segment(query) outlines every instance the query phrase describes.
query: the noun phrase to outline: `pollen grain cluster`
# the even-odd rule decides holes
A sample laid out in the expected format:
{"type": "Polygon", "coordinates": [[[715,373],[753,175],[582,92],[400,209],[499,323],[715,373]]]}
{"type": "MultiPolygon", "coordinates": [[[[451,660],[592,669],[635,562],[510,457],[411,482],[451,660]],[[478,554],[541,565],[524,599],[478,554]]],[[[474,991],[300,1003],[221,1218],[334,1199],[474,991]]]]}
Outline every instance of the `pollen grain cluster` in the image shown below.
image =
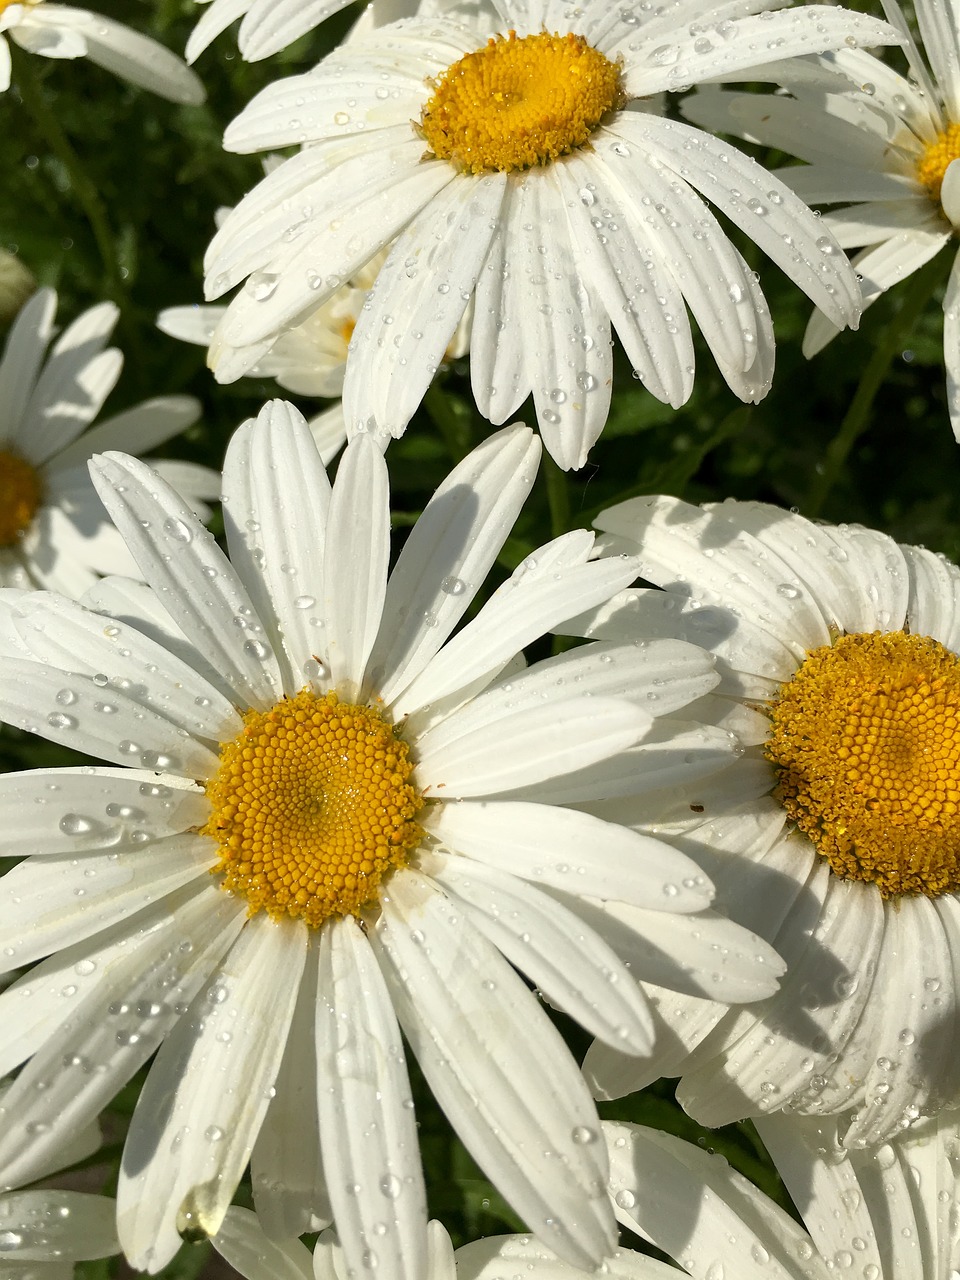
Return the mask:
{"type": "Polygon", "coordinates": [[[23,536],[33,519],[42,497],[41,481],[35,468],[18,455],[5,449],[0,449],[0,547],[11,547],[23,536]]]}
{"type": "Polygon", "coordinates": [[[222,747],[219,770],[205,786],[213,811],[202,832],[218,842],[221,858],[213,873],[222,875],[222,887],[247,898],[252,913],[264,909],[273,917],[296,916],[315,928],[331,917],[356,914],[374,900],[384,873],[403,863],[420,840],[421,830],[414,820],[422,801],[410,779],[413,769],[407,746],[375,707],[341,703],[334,692],[319,697],[307,688],[294,698],[286,698],[266,712],[247,711],[243,732],[222,747]]]}
{"type": "Polygon", "coordinates": [[[945,130],[938,134],[934,141],[925,147],[916,167],[916,175],[918,180],[927,190],[933,200],[940,201],[942,183],[947,169],[953,160],[960,159],[960,124],[950,123],[945,130]]]}
{"type": "Polygon", "coordinates": [[[875,883],[885,899],[907,894],[938,895],[960,889],[960,660],[936,640],[899,632],[850,634],[809,654],[793,679],[783,686],[772,709],[772,730],[764,751],[779,775],[775,795],[839,877],[875,883]]]}
{"type": "Polygon", "coordinates": [[[490,39],[485,47],[464,56],[446,70],[435,86],[435,92],[421,112],[420,131],[435,156],[451,161],[459,170],[476,174],[489,171],[514,171],[545,164],[584,145],[607,113],[620,108],[624,101],[619,66],[575,34],[537,33],[518,38],[514,31],[490,39]]]}

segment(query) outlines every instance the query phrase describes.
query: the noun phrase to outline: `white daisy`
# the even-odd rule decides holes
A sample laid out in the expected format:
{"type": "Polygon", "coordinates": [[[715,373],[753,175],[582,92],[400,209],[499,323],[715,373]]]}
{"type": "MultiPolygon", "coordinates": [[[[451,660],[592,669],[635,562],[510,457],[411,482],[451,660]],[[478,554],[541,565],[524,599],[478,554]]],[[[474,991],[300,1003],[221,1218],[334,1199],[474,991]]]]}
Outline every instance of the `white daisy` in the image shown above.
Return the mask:
{"type": "MultiPolygon", "coordinates": [[[[710,88],[684,101],[682,110],[693,121],[774,147],[808,162],[776,171],[779,177],[810,204],[845,205],[824,215],[822,220],[845,249],[861,249],[852,262],[862,280],[865,307],[924,265],[956,237],[960,224],[960,103],[960,15],[952,0],[916,0],[915,11],[932,73],[894,0],[885,0],[888,19],[902,30],[912,79],[905,78],[864,51],[850,50],[776,68],[775,77],[793,96],[743,95],[710,88]]],[[[955,255],[944,301],[944,347],[949,411],[955,435],[960,439],[960,258],[955,255]]],[[[815,311],[805,334],[804,353],[812,357],[839,332],[830,317],[815,311]]]]}
{"type": "MultiPolygon", "coordinates": [[[[183,395],[155,397],[87,429],[117,382],[124,360],[118,349],[105,347],[119,315],[114,304],[104,303],[87,310],[61,334],[46,357],[55,332],[56,292],[43,288],[28,301],[11,328],[0,364],[0,586],[52,588],[77,598],[103,573],[139,574],[123,540],[110,523],[88,475],[87,462],[96,451],[118,446],[141,454],[183,431],[199,417],[200,405],[194,398],[183,395]]],[[[205,466],[173,461],[156,463],[156,469],[192,501],[193,509],[208,518],[209,510],[202,501],[219,495],[219,477],[205,466]]]]}
{"type": "MultiPolygon", "coordinates": [[[[0,1193],[0,1274],[4,1280],[74,1280],[74,1262],[104,1258],[118,1253],[120,1248],[115,1226],[115,1202],[108,1197],[48,1187],[0,1193]]],[[[100,1146],[100,1134],[96,1126],[90,1126],[68,1144],[60,1146],[46,1166],[39,1169],[33,1179],[50,1179],[51,1175],[93,1153],[100,1146]]]]}
{"type": "Polygon", "coordinates": [[[594,0],[574,10],[554,0],[499,0],[500,25],[465,25],[451,18],[396,22],[335,51],[309,73],[266,88],[227,129],[225,147],[242,152],[307,144],[256,187],[225,220],[206,254],[208,298],[215,298],[247,278],[220,325],[226,348],[246,348],[249,364],[380,249],[397,237],[354,336],[343,392],[348,427],[404,432],[470,299],[476,295],[470,342],[473,391],[482,414],[500,424],[532,393],[544,442],[563,468],[582,466],[608,415],[612,376],[611,323],[646,387],[660,399],[679,407],[690,395],[695,369],[688,305],[733,390],[745,400],[758,400],[770,386],[774,339],[765,303],[752,274],[697,192],[741,227],[841,326],[857,322],[860,295],[853,273],[810,210],[766,171],[733,148],[688,125],[662,118],[660,92],[724,72],[747,76],[772,42],[785,56],[896,37],[883,23],[839,9],[815,7],[753,14],[760,1],[706,12],[699,0],[688,0],[664,13],[594,0]]]}
{"type": "MultiPolygon", "coordinates": [[[[340,399],[349,345],[360,315],[386,255],[383,251],[358,271],[355,276],[298,325],[282,333],[254,366],[247,368],[246,351],[226,351],[220,342],[217,330],[227,307],[211,305],[174,306],[161,312],[156,323],[164,334],[210,348],[208,362],[219,367],[221,375],[232,367],[232,361],[239,357],[238,369],[249,376],[274,378],[279,386],[298,395],[340,399]]],[[[332,460],[346,440],[346,424],[339,403],[308,421],[325,464],[332,460]]],[[[468,345],[468,324],[461,320],[444,358],[455,359],[464,355],[468,345]]]]}
{"type": "Polygon", "coordinates": [[[123,79],[174,102],[197,104],[204,102],[205,91],[201,82],[182,60],[156,41],[100,13],[40,0],[0,0],[0,92],[9,89],[11,79],[11,58],[7,38],[29,52],[56,59],[70,59],[84,57],[123,79]]]}
{"type": "MultiPolygon", "coordinates": [[[[630,591],[573,630],[616,641],[651,635],[682,636],[715,653],[723,679],[711,699],[713,721],[735,730],[749,750],[691,810],[681,805],[638,827],[670,834],[705,864],[718,889],[720,908],[769,939],[789,965],[786,979],[771,1000],[742,1011],[660,992],[659,1015],[669,1029],[641,1071],[598,1045],[586,1059],[590,1077],[604,1097],[626,1092],[659,1075],[683,1075],[679,1096],[689,1112],[710,1126],[784,1107],[812,1113],[855,1112],[844,1140],[850,1145],[877,1142],[960,1096],[956,1030],[960,1014],[960,623],[960,570],[933,554],[859,527],[815,525],[795,514],[759,504],[729,503],[703,510],[666,497],[647,497],[612,507],[599,519],[608,552],[639,552],[643,576],[664,590],[630,591]]],[[[692,712],[710,720],[710,707],[702,702],[692,712]]]]}
{"type": "Polygon", "coordinates": [[[435,1095],[470,1151],[516,1209],[565,1257],[590,1266],[613,1246],[613,1220],[605,1198],[606,1161],[593,1103],[572,1057],[513,964],[586,1028],[633,1054],[650,1050],[650,1020],[639,986],[605,937],[625,946],[638,977],[673,969],[681,986],[737,1000],[769,995],[782,966],[766,943],[706,910],[712,889],[691,860],[658,842],[562,805],[644,788],[645,774],[694,781],[730,758],[729,735],[669,717],[715,684],[711,659],[689,645],[588,646],[521,670],[518,650],[585,604],[605,601],[635,574],[630,559],[589,560],[594,537],[576,530],[541,549],[452,637],[501,547],[535,475],[539,442],[520,426],[494,435],[455,469],[418,520],[388,580],[389,510],[385,461],[366,435],[347,447],[331,490],[302,417],[278,401],[233,436],[225,465],[224,514],[232,564],[176,495],[145,465],[113,453],[94,464],[99,490],[151,586],[109,579],[87,595],[92,611],[44,592],[0,596],[0,712],[7,721],[121,766],[15,774],[0,782],[0,849],[35,853],[4,877],[0,951],[10,968],[48,957],[0,997],[1,1071],[27,1060],[0,1111],[0,1182],[23,1178],[53,1144],[102,1106],[159,1046],[126,1139],[118,1196],[119,1237],[135,1267],[161,1269],[184,1238],[215,1234],[253,1149],[254,1195],[274,1234],[298,1234],[333,1216],[355,1276],[422,1278],[426,1244],[423,1181],[399,1025],[435,1095]]]}
{"type": "MultiPolygon", "coordinates": [[[[863,1280],[955,1280],[960,1261],[957,1203],[960,1196],[960,1115],[953,1110],[875,1151],[846,1153],[838,1149],[836,1123],[780,1116],[764,1118],[757,1126],[807,1230],[719,1157],[657,1130],[626,1124],[603,1125],[611,1160],[611,1187],[619,1221],[677,1260],[683,1271],[699,1280],[769,1280],[826,1280],[839,1275],[863,1280]]],[[[609,1268],[614,1276],[642,1280],[676,1277],[678,1272],[623,1250],[609,1268]]],[[[497,1271],[489,1267],[475,1280],[492,1280],[497,1271]]],[[[469,1266],[473,1245],[457,1254],[469,1266]]],[[[538,1280],[536,1265],[524,1273],[538,1280]]]]}
{"type": "MultiPolygon", "coordinates": [[[[952,1111],[876,1152],[847,1154],[837,1149],[835,1124],[781,1117],[761,1121],[761,1133],[807,1230],[719,1157],[663,1132],[631,1124],[604,1124],[611,1165],[610,1191],[619,1221],[678,1261],[683,1272],[624,1247],[605,1259],[603,1274],[617,1280],[675,1280],[681,1273],[703,1280],[826,1280],[838,1274],[861,1280],[955,1280],[960,1262],[960,1241],[956,1213],[960,1184],[960,1115],[952,1111]]],[[[349,1273],[332,1233],[321,1235],[313,1257],[300,1240],[270,1240],[253,1213],[231,1207],[214,1245],[247,1280],[348,1280],[349,1273]]],[[[491,1237],[453,1250],[443,1226],[431,1221],[425,1280],[497,1280],[520,1275],[532,1280],[582,1280],[584,1273],[558,1260],[551,1250],[530,1236],[491,1237]]]]}

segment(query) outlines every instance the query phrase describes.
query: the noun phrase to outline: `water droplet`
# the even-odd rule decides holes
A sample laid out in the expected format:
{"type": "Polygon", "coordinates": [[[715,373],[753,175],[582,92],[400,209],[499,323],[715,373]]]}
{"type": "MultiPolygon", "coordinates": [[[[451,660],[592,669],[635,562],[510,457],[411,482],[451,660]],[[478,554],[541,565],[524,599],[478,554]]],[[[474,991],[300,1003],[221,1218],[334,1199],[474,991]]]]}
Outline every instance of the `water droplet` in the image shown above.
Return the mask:
{"type": "Polygon", "coordinates": [[[60,832],[69,836],[78,836],[91,833],[95,828],[94,821],[73,812],[64,815],[58,824],[60,832]]]}
{"type": "Polygon", "coordinates": [[[77,695],[73,690],[67,689],[62,689],[56,695],[56,702],[61,705],[66,706],[74,704],[77,700],[77,695]]]}
{"type": "Polygon", "coordinates": [[[574,1143],[578,1145],[589,1145],[595,1143],[598,1137],[597,1131],[586,1126],[575,1126],[572,1131],[571,1136],[574,1143]]]}
{"type": "Polygon", "coordinates": [[[47,722],[50,727],[62,730],[75,729],[79,723],[76,718],[65,713],[52,712],[47,717],[47,722]]]}
{"type": "Polygon", "coordinates": [[[163,522],[162,528],[164,533],[173,540],[185,544],[189,544],[192,540],[193,535],[189,526],[183,521],[179,519],[169,518],[163,522]]]}
{"type": "Polygon", "coordinates": [[[441,585],[441,589],[444,593],[455,596],[463,594],[467,585],[461,578],[454,576],[450,576],[442,578],[441,585]]]}
{"type": "Polygon", "coordinates": [[[636,1203],[636,1197],[631,1191],[624,1189],[617,1193],[615,1197],[615,1202],[621,1209],[629,1210],[635,1207],[636,1203]]]}
{"type": "Polygon", "coordinates": [[[379,1187],[382,1194],[391,1200],[397,1199],[402,1191],[402,1183],[400,1178],[393,1174],[386,1174],[379,1180],[379,1187]]]}
{"type": "Polygon", "coordinates": [[[254,299],[261,301],[270,298],[275,291],[279,282],[279,275],[263,271],[254,271],[248,278],[245,289],[254,299]]]}

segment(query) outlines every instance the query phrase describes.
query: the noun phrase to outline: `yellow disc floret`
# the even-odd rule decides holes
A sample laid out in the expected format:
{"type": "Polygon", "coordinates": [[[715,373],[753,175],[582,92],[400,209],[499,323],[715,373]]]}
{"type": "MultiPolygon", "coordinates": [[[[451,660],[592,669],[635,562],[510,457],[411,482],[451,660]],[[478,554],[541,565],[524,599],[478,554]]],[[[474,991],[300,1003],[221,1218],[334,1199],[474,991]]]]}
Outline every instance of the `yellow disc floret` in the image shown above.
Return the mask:
{"type": "Polygon", "coordinates": [[[586,144],[606,113],[620,108],[624,101],[619,67],[577,35],[538,33],[519,38],[513,32],[490,39],[485,47],[465,56],[447,69],[435,86],[435,93],[423,108],[419,129],[435,156],[451,161],[458,169],[476,174],[487,171],[512,171],[545,164],[586,144]]]}
{"type": "Polygon", "coordinates": [[[247,711],[243,732],[221,749],[219,770],[205,786],[213,811],[202,832],[218,842],[221,858],[213,873],[222,875],[222,887],[246,897],[252,913],[264,908],[273,917],[295,916],[315,928],[331,917],[358,914],[375,899],[382,878],[390,869],[403,864],[422,836],[414,819],[423,802],[410,779],[413,769],[407,746],[376,708],[339,702],[335,693],[320,696],[307,689],[293,698],[286,698],[266,712],[247,711]]]}
{"type": "Polygon", "coordinates": [[[960,159],[960,124],[950,123],[946,129],[937,135],[936,139],[925,147],[916,167],[916,175],[918,180],[928,191],[932,199],[939,202],[942,184],[947,169],[954,160],[960,159]]]}
{"type": "Polygon", "coordinates": [[[0,547],[11,547],[23,536],[33,519],[42,497],[42,485],[36,469],[17,454],[0,448],[0,547]]]}
{"type": "Polygon", "coordinates": [[[934,896],[960,889],[960,660],[936,640],[897,632],[848,635],[809,654],[793,679],[783,686],[772,709],[772,731],[764,750],[779,774],[775,795],[840,877],[876,883],[884,898],[907,894],[934,896]]]}

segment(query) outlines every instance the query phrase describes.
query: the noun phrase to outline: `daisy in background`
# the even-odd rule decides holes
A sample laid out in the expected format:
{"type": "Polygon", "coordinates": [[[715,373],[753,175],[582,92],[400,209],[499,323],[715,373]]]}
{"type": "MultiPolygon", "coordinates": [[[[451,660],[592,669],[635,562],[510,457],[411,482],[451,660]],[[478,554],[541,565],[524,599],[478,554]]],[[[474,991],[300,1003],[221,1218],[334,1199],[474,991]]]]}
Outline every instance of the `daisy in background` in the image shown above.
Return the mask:
{"type": "MultiPolygon", "coordinates": [[[[955,4],[946,0],[916,0],[915,11],[930,70],[895,0],[886,0],[887,18],[900,29],[912,78],[907,79],[862,50],[847,50],[770,69],[791,96],[744,95],[707,87],[684,101],[680,109],[695,123],[782,150],[808,163],[775,171],[807,203],[845,206],[825,212],[821,221],[845,249],[859,249],[852,263],[862,281],[865,307],[912,274],[954,240],[960,227],[960,112],[960,18],[955,4]]],[[[960,258],[954,257],[944,301],[944,354],[949,414],[955,435],[960,436],[960,258]]],[[[808,325],[803,348],[807,357],[818,353],[838,332],[833,318],[817,310],[808,325]]]]}
{"type": "MultiPolygon", "coordinates": [[[[683,1273],[701,1280],[768,1280],[827,1280],[838,1273],[862,1280],[953,1280],[960,1265],[960,1241],[956,1213],[960,1182],[960,1115],[952,1111],[876,1152],[847,1154],[837,1149],[834,1125],[777,1117],[761,1121],[761,1134],[807,1230],[719,1157],[663,1132],[630,1124],[606,1123],[603,1127],[611,1159],[610,1191],[619,1221],[678,1261],[683,1273]]],[[[299,1240],[271,1241],[252,1212],[231,1207],[214,1245],[247,1280],[315,1280],[348,1280],[349,1273],[333,1232],[322,1234],[312,1255],[299,1240]]],[[[448,1235],[439,1222],[430,1222],[426,1280],[497,1280],[521,1274],[531,1280],[577,1280],[586,1274],[558,1260],[551,1250],[531,1236],[490,1237],[453,1251],[448,1235]]],[[[607,1257],[602,1274],[618,1280],[674,1280],[680,1274],[672,1267],[624,1247],[607,1257]]]]}
{"type": "Polygon", "coordinates": [[[24,1064],[0,1110],[0,1183],[22,1180],[159,1050],[130,1123],[118,1189],[118,1235],[133,1266],[157,1272],[185,1240],[215,1235],[252,1152],[254,1197],[271,1235],[299,1235],[334,1219],[353,1275],[422,1280],[427,1251],[423,1180],[400,1027],[441,1107],[489,1178],[562,1257],[590,1267],[615,1244],[598,1116],[575,1061],[514,964],[559,1008],[627,1054],[651,1050],[651,1019],[636,978],[654,975],[709,998],[750,1001],[773,991],[782,965],[765,942],[709,911],[712,888],[693,861],[664,844],[566,806],[665,782],[692,787],[731,758],[730,735],[689,722],[683,709],[715,685],[712,659],[688,644],[589,645],[523,669],[519,650],[589,602],[602,603],[634,577],[631,559],[589,560],[594,535],[576,530],[536,551],[455,635],[533,484],[540,442],[521,426],[495,434],[457,466],[421,515],[388,578],[389,504],[384,456],[366,435],[347,446],[331,491],[306,424],[290,406],[275,401],[231,439],[222,494],[230,562],[174,492],[145,465],[115,453],[93,463],[98,487],[150,586],[110,578],[87,594],[86,608],[46,592],[0,595],[0,713],[9,722],[112,762],[100,768],[37,771],[0,778],[2,852],[33,853],[2,880],[0,953],[11,970],[42,960],[0,996],[0,1071],[24,1064]]]}
{"type": "MultiPolygon", "coordinates": [[[[282,334],[270,351],[251,368],[241,367],[246,376],[274,378],[279,386],[298,395],[338,399],[338,403],[307,421],[325,465],[331,461],[346,441],[346,428],[340,400],[350,338],[386,255],[385,250],[372,259],[303,322],[282,334]]],[[[169,336],[210,348],[208,359],[211,364],[227,365],[232,353],[221,359],[214,337],[227,307],[196,304],[165,309],[158,317],[157,326],[169,336]]],[[[451,341],[444,358],[450,360],[464,356],[468,347],[469,308],[451,341]]]]}
{"type": "Polygon", "coordinates": [[[641,637],[666,636],[692,640],[716,655],[722,682],[692,713],[734,730],[749,750],[701,795],[693,812],[682,801],[653,821],[624,802],[607,815],[677,842],[704,865],[717,886],[719,909],[767,938],[789,965],[779,992],[747,1010],[664,992],[652,992],[662,1029],[650,1060],[639,1064],[597,1044],[584,1066],[600,1097],[620,1096],[662,1075],[683,1075],[677,1098],[700,1122],[712,1126],[781,1109],[845,1116],[841,1136],[848,1147],[884,1141],[920,1117],[960,1100],[960,1058],[955,1051],[960,1005],[960,570],[939,556],[858,527],[818,525],[775,507],[734,501],[702,510],[668,497],[645,497],[609,508],[599,519],[605,553],[639,555],[642,576],[663,590],[632,590],[574,623],[572,632],[621,643],[641,637]]]}
{"type": "Polygon", "coordinates": [[[178,103],[199,104],[205,100],[205,91],[201,82],[182,60],[156,41],[100,13],[40,0],[0,0],[0,91],[8,90],[11,80],[11,60],[7,38],[29,52],[56,59],[72,59],[84,57],[131,83],[178,103]]]}
{"type": "Polygon", "coordinates": [[[611,323],[644,384],[658,398],[679,407],[690,396],[695,371],[688,305],[731,387],[745,401],[764,396],[773,372],[773,335],[767,308],[751,272],[701,198],[703,194],[758,243],[839,326],[857,323],[860,293],[853,272],[820,222],[786,187],[741,153],[698,129],[660,117],[661,93],[718,74],[745,76],[775,48],[783,56],[899,38],[890,26],[832,6],[753,14],[761,3],[707,11],[695,0],[663,13],[595,0],[573,10],[546,0],[501,1],[498,24],[417,17],[372,31],[335,51],[311,72],[268,86],[226,130],[225,147],[239,152],[302,145],[231,211],[205,257],[207,297],[213,299],[246,280],[218,328],[216,376],[228,380],[259,361],[284,331],[297,324],[385,245],[396,239],[352,339],[342,396],[348,428],[402,433],[426,390],[471,298],[476,299],[470,337],[472,389],[481,412],[495,424],[507,420],[532,392],[544,444],[563,468],[582,466],[608,415],[612,374],[611,323]]]}
{"type": "MultiPolygon", "coordinates": [[[[108,519],[87,472],[88,459],[98,450],[119,446],[140,454],[179,434],[199,417],[200,405],[194,398],[180,395],[156,397],[88,428],[119,378],[124,358],[117,348],[105,348],[118,318],[117,307],[107,302],[89,309],[68,326],[46,353],[54,336],[57,295],[52,289],[41,289],[27,302],[11,328],[0,363],[0,586],[54,589],[77,598],[103,573],[139,574],[124,542],[108,519]]],[[[204,500],[219,497],[219,477],[210,469],[186,462],[157,461],[157,471],[175,485],[204,520],[211,514],[204,500]]]]}

